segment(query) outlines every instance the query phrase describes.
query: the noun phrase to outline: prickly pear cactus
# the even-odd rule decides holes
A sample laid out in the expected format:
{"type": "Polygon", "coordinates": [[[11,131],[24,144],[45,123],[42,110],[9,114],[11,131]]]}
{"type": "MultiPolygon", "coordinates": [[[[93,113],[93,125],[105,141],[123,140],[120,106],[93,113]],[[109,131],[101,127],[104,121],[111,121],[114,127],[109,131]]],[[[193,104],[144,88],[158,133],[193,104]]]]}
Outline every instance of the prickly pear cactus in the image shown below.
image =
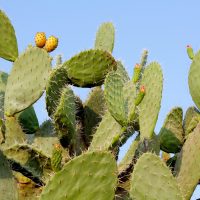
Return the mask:
{"type": "MultiPolygon", "coordinates": [[[[44,200],[48,199],[63,200],[90,200],[94,199],[103,200],[129,200],[133,199],[140,200],[153,200],[157,199],[166,200],[189,200],[200,179],[200,127],[199,123],[200,119],[199,110],[194,107],[188,108],[183,121],[183,110],[179,107],[173,108],[167,116],[159,135],[154,132],[161,104],[163,81],[163,76],[161,67],[156,61],[147,65],[148,50],[144,50],[140,60],[133,69],[134,73],[131,79],[124,66],[111,54],[114,46],[115,32],[113,23],[103,23],[98,29],[93,49],[82,51],[62,63],[60,55],[53,70],[51,68],[52,57],[48,54],[58,46],[58,38],[50,36],[46,40],[46,33],[38,32],[33,39],[36,46],[30,46],[18,56],[18,48],[14,29],[10,21],[4,12],[0,10],[0,57],[13,62],[10,74],[0,71],[0,199],[17,200],[44,200]],[[46,109],[50,118],[39,125],[37,114],[34,109],[34,104],[43,94],[45,95],[46,109]],[[92,88],[87,100],[83,101],[75,94],[73,86],[92,88]],[[128,141],[133,134],[132,143],[122,160],[118,160],[120,148],[128,141]],[[170,153],[174,153],[173,157],[170,153]]],[[[199,81],[200,52],[194,53],[192,48],[188,45],[187,52],[192,63],[189,74],[189,87],[192,98],[197,107],[200,108],[199,81]]]]}

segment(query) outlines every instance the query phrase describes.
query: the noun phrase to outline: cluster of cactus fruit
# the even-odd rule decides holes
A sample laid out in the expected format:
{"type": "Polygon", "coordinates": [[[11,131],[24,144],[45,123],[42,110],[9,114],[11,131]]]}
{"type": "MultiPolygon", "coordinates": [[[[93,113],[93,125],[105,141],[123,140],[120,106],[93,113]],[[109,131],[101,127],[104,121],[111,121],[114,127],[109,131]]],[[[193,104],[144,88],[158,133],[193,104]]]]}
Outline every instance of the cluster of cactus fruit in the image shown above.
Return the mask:
{"type": "Polygon", "coordinates": [[[186,48],[192,62],[189,74],[189,87],[192,98],[197,107],[189,107],[183,119],[183,110],[179,107],[173,108],[168,115],[160,131],[157,135],[154,130],[161,105],[163,82],[163,76],[161,66],[156,62],[147,63],[148,52],[144,50],[139,64],[135,65],[133,75],[131,79],[120,61],[116,60],[112,54],[114,45],[115,31],[112,23],[103,23],[97,31],[94,49],[83,51],[63,63],[59,55],[55,67],[51,66],[52,57],[48,54],[58,46],[58,39],[52,36],[46,40],[44,32],[37,33],[35,37],[36,46],[29,45],[25,51],[18,56],[18,47],[14,29],[10,21],[4,12],[0,10],[0,57],[13,63],[10,75],[0,70],[0,200],[32,200],[37,199],[44,200],[48,199],[59,200],[91,200],[95,199],[102,200],[129,200],[133,199],[140,200],[153,200],[157,199],[164,200],[189,200],[199,182],[200,176],[200,115],[199,111],[200,107],[200,52],[194,53],[191,47],[186,48]],[[48,120],[39,125],[33,105],[45,92],[46,98],[46,108],[49,116],[48,120]],[[85,102],[75,95],[71,86],[93,88],[85,102]],[[117,162],[120,147],[134,134],[136,136],[122,160],[117,162]]]}

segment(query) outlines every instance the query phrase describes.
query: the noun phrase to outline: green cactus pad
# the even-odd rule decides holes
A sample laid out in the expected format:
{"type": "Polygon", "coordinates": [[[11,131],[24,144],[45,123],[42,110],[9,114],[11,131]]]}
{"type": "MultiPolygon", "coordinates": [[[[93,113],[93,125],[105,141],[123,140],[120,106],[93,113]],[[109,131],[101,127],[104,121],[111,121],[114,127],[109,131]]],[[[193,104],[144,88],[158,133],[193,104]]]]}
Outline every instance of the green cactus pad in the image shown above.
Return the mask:
{"type": "Polygon", "coordinates": [[[130,195],[133,199],[144,200],[148,199],[149,200],[156,200],[158,199],[167,200],[171,199],[176,200],[183,200],[179,189],[176,180],[171,173],[170,169],[166,166],[164,162],[161,161],[159,157],[153,154],[149,153],[145,153],[140,157],[135,166],[132,174],[131,183],[130,195]]]}
{"type": "Polygon", "coordinates": [[[7,84],[8,74],[2,71],[0,71],[0,118],[2,119],[4,116],[4,101],[6,86],[7,84]]]}
{"type": "Polygon", "coordinates": [[[12,70],[9,76],[6,89],[5,100],[5,113],[7,116],[11,116],[25,109],[31,105],[40,98],[44,91],[46,84],[51,68],[51,60],[48,53],[44,50],[36,47],[29,47],[23,54],[19,56],[14,63],[12,70]]]}
{"type": "Polygon", "coordinates": [[[95,49],[101,49],[105,51],[107,51],[111,53],[112,53],[114,45],[115,35],[115,29],[112,23],[106,22],[108,23],[105,23],[101,24],[101,25],[98,30],[96,36],[95,45],[95,49]]]}
{"type": "Polygon", "coordinates": [[[8,163],[7,162],[6,158],[4,156],[0,150],[0,152],[0,186],[0,199],[3,200],[18,200],[18,194],[16,181],[15,181],[11,171],[8,163]]]}
{"type": "Polygon", "coordinates": [[[90,93],[85,103],[84,104],[84,136],[87,144],[89,144],[91,141],[93,134],[95,133],[96,127],[101,120],[103,115],[105,114],[105,110],[106,108],[104,94],[103,90],[99,87],[95,87],[90,93]]]}
{"type": "Polygon", "coordinates": [[[47,111],[49,116],[53,116],[51,115],[55,112],[57,105],[58,105],[61,94],[61,90],[67,85],[68,81],[67,73],[66,69],[62,67],[57,67],[59,68],[55,68],[51,73],[46,87],[46,105],[47,111]]]}
{"type": "Polygon", "coordinates": [[[195,129],[188,137],[182,148],[180,155],[178,156],[176,164],[175,169],[177,176],[177,180],[179,184],[180,188],[185,199],[190,199],[199,181],[200,177],[200,156],[199,152],[200,146],[200,139],[199,135],[200,131],[200,124],[198,124],[198,125],[195,129]]]}
{"type": "Polygon", "coordinates": [[[195,55],[194,57],[191,65],[190,68],[188,79],[189,88],[191,96],[194,102],[198,108],[199,110],[200,108],[200,92],[199,94],[200,87],[200,83],[199,79],[200,73],[200,51],[198,51],[195,55]]]}
{"type": "Polygon", "coordinates": [[[111,114],[107,111],[103,117],[94,135],[90,146],[90,150],[107,150],[112,147],[115,143],[119,141],[120,136],[123,134],[123,130],[120,124],[113,118],[111,114]]]}
{"type": "Polygon", "coordinates": [[[140,105],[139,106],[139,121],[140,127],[141,139],[146,138],[151,138],[156,124],[159,112],[161,105],[162,92],[163,84],[163,77],[161,68],[159,64],[155,62],[151,63],[145,68],[143,76],[141,83],[141,85],[145,87],[145,95],[140,105]]]}
{"type": "Polygon", "coordinates": [[[111,72],[106,76],[105,83],[105,88],[104,93],[105,91],[105,98],[108,109],[112,115],[122,126],[126,126],[127,124],[127,117],[128,107],[126,103],[126,101],[124,97],[124,93],[123,88],[127,80],[127,79],[122,76],[116,71],[117,72],[111,72]]]}
{"type": "Polygon", "coordinates": [[[53,116],[53,119],[58,136],[60,139],[62,145],[64,146],[68,146],[70,143],[71,142],[73,143],[75,141],[72,141],[75,137],[76,127],[76,115],[75,117],[76,112],[75,97],[70,87],[67,87],[63,88],[59,103],[53,116]]]}
{"type": "Polygon", "coordinates": [[[196,129],[196,127],[198,123],[199,120],[200,122],[200,114],[196,107],[189,107],[186,112],[183,123],[183,125],[185,136],[186,137],[192,132],[195,127],[196,129]]]}
{"type": "Polygon", "coordinates": [[[41,196],[41,200],[47,200],[51,199],[62,200],[66,199],[67,200],[90,200],[94,199],[103,200],[113,200],[114,198],[115,190],[117,182],[117,168],[115,160],[111,153],[107,152],[89,152],[75,158],[66,164],[61,171],[58,172],[50,181],[46,186],[43,191],[41,196]]]}
{"type": "Polygon", "coordinates": [[[112,70],[117,68],[117,64],[112,55],[107,52],[102,50],[96,49],[97,50],[92,50],[84,51],[73,57],[69,60],[64,63],[62,66],[66,68],[68,76],[72,84],[76,86],[83,87],[90,87],[97,86],[102,84],[107,73],[112,70]]]}
{"type": "Polygon", "coordinates": [[[0,57],[1,57],[9,61],[15,61],[15,60],[18,56],[18,52],[17,41],[14,28],[13,27],[10,21],[3,11],[1,9],[0,12],[0,48],[0,57]]]}
{"type": "Polygon", "coordinates": [[[166,118],[162,128],[161,129],[159,135],[160,140],[160,144],[161,150],[162,150],[169,153],[175,153],[179,152],[184,140],[183,135],[183,128],[182,124],[183,116],[183,112],[182,108],[178,107],[174,107],[169,113],[166,118]]]}
{"type": "Polygon", "coordinates": [[[139,137],[138,135],[134,141],[133,141],[124,157],[123,158],[120,162],[118,166],[118,172],[120,173],[126,171],[126,170],[132,163],[134,158],[135,152],[138,146],[139,141],[139,137]]]}
{"type": "Polygon", "coordinates": [[[39,123],[34,109],[33,106],[30,106],[20,113],[19,114],[18,119],[21,126],[24,132],[24,133],[29,134],[34,134],[39,128],[39,123]]]}

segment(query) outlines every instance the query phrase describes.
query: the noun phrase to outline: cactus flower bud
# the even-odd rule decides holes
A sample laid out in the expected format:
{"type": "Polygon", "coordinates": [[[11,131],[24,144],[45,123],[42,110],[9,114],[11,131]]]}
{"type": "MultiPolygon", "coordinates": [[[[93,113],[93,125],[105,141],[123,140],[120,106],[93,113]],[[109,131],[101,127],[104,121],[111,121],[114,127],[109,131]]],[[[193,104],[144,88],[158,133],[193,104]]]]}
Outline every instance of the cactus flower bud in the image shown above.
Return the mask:
{"type": "Polygon", "coordinates": [[[194,56],[194,53],[192,47],[189,45],[187,45],[187,53],[190,59],[193,60],[194,56]]]}
{"type": "Polygon", "coordinates": [[[137,96],[135,100],[135,106],[138,106],[141,102],[143,99],[145,95],[145,91],[146,93],[145,88],[146,87],[142,86],[141,87],[137,96]]]}
{"type": "Polygon", "coordinates": [[[134,83],[138,82],[139,80],[142,68],[140,64],[136,64],[134,68],[134,72],[133,79],[132,79],[134,83]]]}

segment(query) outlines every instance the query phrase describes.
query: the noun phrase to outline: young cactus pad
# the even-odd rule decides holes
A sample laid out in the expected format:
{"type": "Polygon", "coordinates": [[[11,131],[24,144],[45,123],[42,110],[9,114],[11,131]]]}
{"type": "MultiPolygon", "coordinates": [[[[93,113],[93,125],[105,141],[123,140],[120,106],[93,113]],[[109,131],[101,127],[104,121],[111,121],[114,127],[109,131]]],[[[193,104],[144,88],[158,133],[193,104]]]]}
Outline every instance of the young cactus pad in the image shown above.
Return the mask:
{"type": "Polygon", "coordinates": [[[102,84],[107,73],[112,70],[117,68],[117,64],[111,54],[105,51],[101,50],[97,49],[99,50],[92,50],[84,51],[76,55],[69,60],[64,63],[62,66],[66,68],[68,75],[68,76],[72,84],[81,87],[90,87],[97,86],[102,84]]]}
{"type": "Polygon", "coordinates": [[[13,27],[10,21],[3,11],[1,9],[0,11],[0,47],[0,57],[1,57],[7,60],[11,61],[15,61],[15,60],[18,56],[18,50],[17,41],[14,28],[13,27]]]}
{"type": "Polygon", "coordinates": [[[40,98],[44,91],[48,78],[51,68],[51,61],[50,57],[46,51],[42,49],[35,47],[28,47],[28,49],[21,55],[17,58],[13,65],[13,67],[8,79],[6,90],[5,99],[5,113],[7,116],[11,116],[25,109],[31,105],[40,98]]]}
{"type": "Polygon", "coordinates": [[[133,199],[144,200],[148,199],[149,200],[159,200],[157,199],[167,200],[171,199],[176,200],[183,200],[177,183],[170,170],[161,159],[157,156],[153,154],[149,153],[145,153],[140,157],[135,166],[134,170],[132,174],[131,183],[130,195],[133,199]]]}
{"type": "Polygon", "coordinates": [[[114,27],[112,23],[103,23],[99,28],[96,35],[95,45],[95,49],[101,49],[105,51],[107,51],[111,53],[112,53],[114,46],[115,35],[115,31],[114,27]]]}
{"type": "Polygon", "coordinates": [[[114,158],[111,153],[107,152],[89,152],[75,158],[67,163],[63,168],[63,169],[56,174],[55,175],[46,186],[43,191],[41,196],[41,200],[47,200],[51,199],[60,200],[90,200],[94,199],[103,200],[113,200],[115,192],[117,181],[117,169],[116,162],[114,158]]]}

